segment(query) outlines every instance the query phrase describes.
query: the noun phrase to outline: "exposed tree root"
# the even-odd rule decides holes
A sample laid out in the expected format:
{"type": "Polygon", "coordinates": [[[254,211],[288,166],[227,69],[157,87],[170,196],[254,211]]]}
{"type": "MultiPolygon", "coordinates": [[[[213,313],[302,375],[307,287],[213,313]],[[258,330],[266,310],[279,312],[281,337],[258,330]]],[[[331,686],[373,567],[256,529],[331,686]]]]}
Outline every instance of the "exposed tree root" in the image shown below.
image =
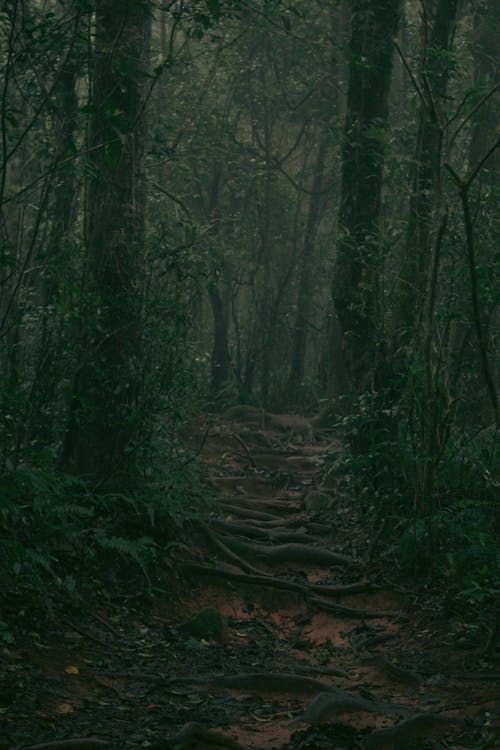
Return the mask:
{"type": "Polygon", "coordinates": [[[175,746],[184,747],[191,745],[189,744],[198,745],[201,743],[208,746],[229,748],[229,750],[250,750],[247,746],[241,744],[221,733],[205,729],[196,722],[189,722],[175,735],[158,744],[154,750],[166,747],[174,748],[175,746]]]}
{"type": "Polygon", "coordinates": [[[242,496],[220,496],[216,498],[217,502],[245,508],[260,510],[274,510],[278,512],[284,512],[297,511],[301,509],[302,503],[298,498],[291,498],[287,500],[270,498],[270,499],[242,496]]]}
{"type": "MultiPolygon", "coordinates": [[[[251,525],[264,530],[268,529],[270,530],[274,528],[296,529],[306,523],[307,519],[303,516],[299,517],[298,516],[294,518],[278,519],[271,521],[262,520],[251,518],[244,518],[242,519],[245,524],[251,525]]],[[[224,506],[220,510],[225,511],[224,506]]]]}
{"type": "Polygon", "coordinates": [[[221,541],[239,554],[243,554],[269,563],[292,562],[332,566],[337,566],[341,564],[354,564],[353,558],[345,554],[332,552],[327,549],[303,544],[293,543],[270,546],[248,543],[222,536],[221,541]]]}
{"type": "Polygon", "coordinates": [[[306,522],[307,529],[310,533],[323,536],[329,533],[330,529],[324,524],[313,522],[306,522]]]}
{"type": "Polygon", "coordinates": [[[423,681],[422,677],[413,671],[404,669],[394,664],[381,654],[373,654],[363,658],[361,663],[371,665],[391,679],[401,683],[417,687],[421,685],[423,681]]]}
{"type": "Polygon", "coordinates": [[[181,678],[177,682],[224,687],[230,689],[248,691],[258,694],[275,693],[284,693],[288,695],[316,695],[330,689],[328,684],[316,679],[291,673],[280,673],[260,672],[258,673],[244,673],[237,675],[221,675],[181,678]]]}
{"type": "Polygon", "coordinates": [[[382,714],[407,714],[413,712],[413,708],[407,706],[371,701],[350,694],[340,688],[330,687],[327,691],[321,692],[314,700],[304,714],[293,721],[290,726],[298,726],[302,724],[319,724],[334,719],[339,713],[356,712],[366,712],[382,714]]]}
{"type": "Polygon", "coordinates": [[[263,531],[275,529],[297,529],[305,526],[309,534],[313,534],[316,536],[324,536],[329,533],[330,529],[325,524],[317,523],[313,521],[309,521],[302,515],[295,518],[286,518],[273,521],[260,521],[253,518],[242,518],[245,525],[254,527],[263,531]]]}
{"type": "MultiPolygon", "coordinates": [[[[236,581],[240,583],[274,588],[296,592],[316,603],[321,602],[321,598],[315,595],[319,593],[329,596],[339,596],[369,589],[370,585],[367,581],[335,586],[316,584],[303,584],[263,574],[251,575],[223,568],[212,567],[194,563],[185,563],[182,568],[188,573],[199,575],[210,575],[236,581]]],[[[334,605],[344,613],[351,614],[355,613],[356,616],[367,616],[364,610],[358,610],[340,605],[334,605]]],[[[386,616],[389,613],[372,610],[367,611],[374,613],[370,616],[386,616]]]]}
{"type": "Polygon", "coordinates": [[[218,530],[227,533],[257,539],[261,539],[269,542],[276,541],[284,543],[311,543],[314,541],[304,532],[306,530],[293,532],[281,527],[277,527],[274,529],[263,529],[254,525],[248,525],[244,523],[239,524],[222,521],[213,521],[212,526],[218,530]]]}
{"type": "MultiPolygon", "coordinates": [[[[305,713],[292,722],[290,726],[298,726],[302,724],[318,724],[330,720],[340,713],[351,712],[363,712],[402,715],[412,713],[414,709],[408,706],[368,700],[354,695],[338,687],[329,685],[319,680],[290,673],[274,673],[261,672],[236,675],[195,676],[177,679],[178,683],[222,687],[232,690],[248,691],[260,695],[271,693],[283,693],[287,695],[312,695],[316,696],[305,713]]],[[[433,714],[422,714],[416,724],[425,727],[424,716],[428,719],[427,725],[435,726],[454,723],[446,717],[437,717],[433,714]]],[[[410,720],[397,726],[411,725],[410,720]]]]}
{"type": "Polygon", "coordinates": [[[204,522],[197,520],[192,522],[195,528],[202,532],[202,533],[212,547],[226,558],[243,570],[256,575],[262,575],[262,572],[244,560],[238,555],[226,546],[220,539],[215,536],[204,522]]]}
{"type": "Polygon", "coordinates": [[[284,472],[295,475],[297,472],[309,470],[318,465],[318,456],[310,457],[300,454],[291,455],[291,451],[276,451],[272,453],[256,453],[254,456],[254,465],[264,470],[284,472]]]}
{"type": "Polygon", "coordinates": [[[256,519],[257,520],[278,521],[282,521],[279,516],[261,511],[245,508],[219,501],[219,505],[224,511],[240,517],[256,519]]]}
{"type": "Polygon", "coordinates": [[[254,468],[256,467],[256,464],[254,459],[249,449],[241,437],[236,433],[231,433],[231,437],[235,439],[243,448],[247,457],[254,468]]]}
{"type": "Polygon", "coordinates": [[[211,486],[215,487],[219,491],[225,491],[225,489],[235,494],[239,494],[240,488],[242,497],[248,496],[254,493],[260,494],[260,490],[265,490],[272,497],[276,497],[278,488],[276,481],[271,479],[254,476],[243,475],[241,476],[222,476],[213,478],[210,482],[211,486]],[[245,484],[251,484],[254,489],[242,490],[245,484]],[[259,487],[259,491],[255,490],[255,487],[259,487]]]}
{"type": "Polygon", "coordinates": [[[101,748],[107,748],[111,746],[111,742],[95,738],[77,738],[73,739],[50,741],[34,745],[23,746],[21,750],[101,750],[101,748]]]}
{"type": "Polygon", "coordinates": [[[394,621],[401,622],[406,619],[400,612],[374,609],[357,609],[331,602],[320,596],[308,599],[310,603],[322,611],[334,613],[345,617],[365,619],[382,618],[393,618],[394,621]]]}
{"type": "Polygon", "coordinates": [[[362,742],[363,750],[384,750],[395,747],[407,747],[411,741],[428,737],[441,736],[449,732],[453,728],[462,727],[464,723],[463,719],[443,716],[433,713],[423,713],[409,718],[389,728],[374,731],[362,742]]]}

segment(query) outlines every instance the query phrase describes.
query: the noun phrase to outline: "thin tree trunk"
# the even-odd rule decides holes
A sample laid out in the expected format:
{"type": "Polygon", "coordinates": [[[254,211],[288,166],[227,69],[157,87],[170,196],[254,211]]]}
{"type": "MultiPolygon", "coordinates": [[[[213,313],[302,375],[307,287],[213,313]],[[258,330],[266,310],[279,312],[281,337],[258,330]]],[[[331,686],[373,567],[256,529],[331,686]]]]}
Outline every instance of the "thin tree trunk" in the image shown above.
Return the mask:
{"type": "MultiPolygon", "coordinates": [[[[67,339],[64,335],[62,321],[54,319],[53,311],[60,296],[60,287],[64,272],[71,266],[72,258],[68,251],[72,226],[76,217],[76,181],[75,162],[70,158],[76,153],[75,138],[77,126],[78,102],[76,87],[80,65],[80,45],[76,43],[80,35],[80,15],[76,11],[73,36],[70,42],[72,53],[67,55],[66,63],[59,76],[58,84],[54,91],[56,106],[54,125],[60,135],[56,157],[56,164],[66,163],[53,189],[54,196],[51,208],[52,222],[45,258],[44,274],[41,280],[41,302],[43,309],[42,331],[40,337],[39,359],[32,397],[33,423],[31,427],[31,438],[45,444],[53,440],[52,427],[55,415],[54,406],[57,388],[61,378],[60,364],[67,339]],[[54,328],[57,324],[58,329],[55,335],[54,328]]],[[[66,305],[70,305],[70,300],[65,300],[66,305]]]]}
{"type": "Polygon", "coordinates": [[[304,375],[307,344],[308,323],[312,304],[313,284],[314,250],[316,235],[321,213],[322,199],[321,193],[324,181],[325,161],[328,143],[328,134],[325,130],[320,139],[314,171],[307,221],[302,251],[299,263],[299,284],[297,300],[297,309],[293,335],[291,361],[288,391],[292,397],[297,393],[304,375]]]}
{"type": "Polygon", "coordinates": [[[211,362],[211,391],[213,396],[217,396],[229,377],[230,356],[228,342],[228,304],[223,302],[218,288],[215,283],[211,283],[208,287],[208,292],[212,310],[214,330],[213,337],[213,344],[211,362]]]}

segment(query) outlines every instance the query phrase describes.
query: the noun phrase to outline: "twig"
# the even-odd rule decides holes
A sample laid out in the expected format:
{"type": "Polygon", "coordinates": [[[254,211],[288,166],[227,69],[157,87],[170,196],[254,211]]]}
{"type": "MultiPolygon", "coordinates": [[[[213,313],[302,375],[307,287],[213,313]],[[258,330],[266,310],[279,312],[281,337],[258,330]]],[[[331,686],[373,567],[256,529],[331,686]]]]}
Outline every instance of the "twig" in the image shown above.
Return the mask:
{"type": "Polygon", "coordinates": [[[109,644],[103,640],[90,634],[71,621],[64,618],[63,622],[74,630],[82,636],[104,647],[108,648],[109,644]]]}
{"type": "Polygon", "coordinates": [[[243,448],[253,467],[256,468],[256,464],[254,459],[250,451],[240,436],[235,433],[231,433],[231,437],[232,437],[238,441],[243,448]]]}
{"type": "Polygon", "coordinates": [[[187,217],[191,219],[191,213],[181,199],[171,193],[166,189],[162,187],[156,182],[152,182],[153,187],[157,189],[161,193],[180,206],[187,216],[187,217]]]}
{"type": "Polygon", "coordinates": [[[121,634],[103,617],[96,613],[92,613],[92,617],[99,622],[108,629],[111,634],[118,638],[121,638],[121,634]]]}
{"type": "Polygon", "coordinates": [[[395,45],[396,49],[405,68],[410,78],[414,88],[422,103],[426,107],[427,103],[420,87],[399,45],[396,40],[395,45]]]}

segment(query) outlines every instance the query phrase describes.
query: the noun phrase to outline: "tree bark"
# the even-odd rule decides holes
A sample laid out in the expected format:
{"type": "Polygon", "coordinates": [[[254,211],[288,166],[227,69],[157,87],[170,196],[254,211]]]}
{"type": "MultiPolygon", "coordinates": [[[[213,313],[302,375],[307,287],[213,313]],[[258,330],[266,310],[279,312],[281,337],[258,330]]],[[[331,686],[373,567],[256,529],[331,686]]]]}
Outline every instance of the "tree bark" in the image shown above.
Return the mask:
{"type": "Polygon", "coordinates": [[[297,395],[304,375],[307,344],[307,337],[308,323],[312,305],[314,256],[314,248],[318,225],[320,220],[322,203],[321,196],[324,181],[325,161],[328,143],[328,134],[326,128],[321,136],[317,151],[317,157],[315,165],[306,226],[301,256],[299,262],[299,273],[297,303],[297,309],[293,334],[292,349],[288,391],[292,397],[297,395]]]}
{"type": "Polygon", "coordinates": [[[142,324],[143,244],[146,197],[144,174],[146,127],[144,112],[152,10],[150,0],[96,0],[96,29],[91,103],[92,107],[88,146],[89,153],[86,213],[87,286],[85,292],[88,302],[86,319],[82,321],[81,362],[76,378],[71,415],[64,448],[63,463],[74,472],[92,477],[102,483],[125,468],[130,468],[139,421],[140,356],[142,340],[142,324]]]}
{"type": "MultiPolygon", "coordinates": [[[[69,49],[54,92],[55,102],[53,123],[59,135],[55,159],[57,164],[65,164],[54,186],[51,210],[51,228],[44,259],[45,269],[40,281],[40,293],[43,310],[37,369],[31,398],[33,414],[30,432],[32,439],[44,445],[53,441],[54,407],[57,391],[61,378],[61,362],[64,358],[64,349],[67,345],[69,335],[60,319],[54,317],[54,309],[64,294],[61,290],[61,282],[70,276],[74,260],[68,250],[71,246],[72,229],[76,216],[76,207],[81,185],[77,185],[75,162],[72,158],[76,152],[75,137],[77,133],[78,98],[76,87],[82,63],[83,53],[81,40],[82,26],[81,14],[75,4],[68,4],[75,17],[73,32],[69,42],[69,49]]],[[[74,300],[66,298],[63,305],[71,309],[74,300]]]]}
{"type": "MultiPolygon", "coordinates": [[[[410,343],[424,313],[423,304],[428,277],[432,243],[432,226],[435,214],[436,196],[442,168],[441,144],[442,139],[441,106],[446,96],[451,65],[450,53],[457,19],[458,0],[439,0],[432,22],[428,47],[425,51],[421,74],[421,87],[425,102],[421,104],[414,172],[412,184],[405,257],[403,263],[397,321],[398,333],[397,349],[403,342],[410,343]]],[[[425,29],[423,33],[428,34],[428,19],[424,18],[425,29]]]]}
{"type": "MultiPolygon", "coordinates": [[[[494,0],[489,1],[474,8],[473,25],[473,43],[472,48],[474,71],[474,85],[479,99],[488,94],[499,80],[498,49],[498,41],[500,34],[500,3],[494,0]]],[[[483,156],[491,145],[498,125],[498,117],[499,95],[498,90],[495,95],[491,97],[479,108],[474,117],[469,152],[470,165],[474,166],[483,156]]],[[[490,174],[498,168],[498,152],[488,161],[488,169],[490,174]]]]}
{"type": "Polygon", "coordinates": [[[401,0],[355,0],[352,7],[350,51],[349,85],[344,137],[338,243],[332,295],[342,337],[342,361],[337,369],[346,371],[350,390],[355,393],[363,390],[373,369],[377,334],[376,315],[377,283],[381,254],[379,233],[382,181],[388,122],[388,97],[390,88],[395,35],[397,28],[401,0]]]}

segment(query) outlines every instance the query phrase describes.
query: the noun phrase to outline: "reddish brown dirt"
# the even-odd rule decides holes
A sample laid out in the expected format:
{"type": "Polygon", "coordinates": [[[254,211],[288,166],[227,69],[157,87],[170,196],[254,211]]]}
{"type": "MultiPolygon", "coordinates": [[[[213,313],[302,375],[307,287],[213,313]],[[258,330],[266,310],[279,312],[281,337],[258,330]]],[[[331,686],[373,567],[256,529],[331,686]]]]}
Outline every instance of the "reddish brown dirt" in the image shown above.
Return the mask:
{"type": "MultiPolygon", "coordinates": [[[[204,520],[209,528],[214,517],[239,523],[245,520],[217,504],[227,498],[232,506],[249,508],[249,497],[257,500],[277,498],[290,502],[290,511],[268,510],[285,521],[297,518],[310,537],[310,549],[318,547],[353,557],[353,562],[324,567],[304,559],[285,560],[273,565],[261,559],[244,559],[269,577],[302,584],[336,585],[368,580],[372,589],[329,599],[316,590],[312,595],[235,581],[228,576],[183,574],[183,565],[190,562],[245,572],[209,544],[200,531],[193,527],[186,551],[179,552],[166,580],[164,592],[157,592],[153,601],[136,597],[62,619],[48,632],[31,631],[23,644],[3,649],[5,685],[0,685],[0,750],[42,741],[96,736],[117,747],[202,749],[225,744],[219,737],[176,739],[176,735],[189,721],[253,748],[349,749],[444,748],[482,749],[500,747],[496,726],[500,716],[498,653],[484,661],[479,647],[467,641],[458,623],[445,618],[439,592],[403,584],[394,570],[384,568],[384,563],[365,561],[371,537],[352,499],[339,494],[333,506],[313,515],[297,504],[310,489],[321,489],[321,462],[329,441],[306,447],[270,430],[260,435],[221,421],[213,425],[201,451],[204,480],[215,495],[204,520]],[[387,740],[373,732],[425,712],[467,721],[414,737],[387,740]],[[315,693],[293,682],[294,676],[315,678],[331,690],[339,688],[348,700],[326,716],[300,718],[315,700],[315,693]],[[225,638],[187,634],[179,625],[208,606],[217,609],[226,622],[225,638]],[[260,675],[238,685],[224,685],[220,677],[260,675]],[[354,608],[358,614],[328,611],[324,603],[354,608]],[[284,673],[279,685],[271,680],[284,673]],[[362,615],[376,609],[377,616],[362,615]]],[[[201,444],[205,426],[191,432],[192,445],[201,444]]],[[[239,555],[233,539],[226,536],[225,543],[239,555]]],[[[245,539],[260,545],[263,539],[245,539]]]]}

